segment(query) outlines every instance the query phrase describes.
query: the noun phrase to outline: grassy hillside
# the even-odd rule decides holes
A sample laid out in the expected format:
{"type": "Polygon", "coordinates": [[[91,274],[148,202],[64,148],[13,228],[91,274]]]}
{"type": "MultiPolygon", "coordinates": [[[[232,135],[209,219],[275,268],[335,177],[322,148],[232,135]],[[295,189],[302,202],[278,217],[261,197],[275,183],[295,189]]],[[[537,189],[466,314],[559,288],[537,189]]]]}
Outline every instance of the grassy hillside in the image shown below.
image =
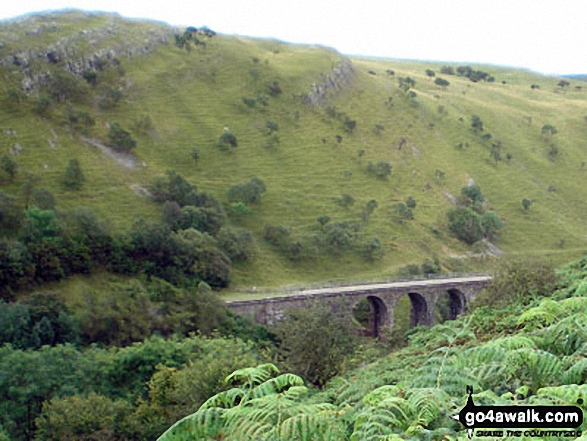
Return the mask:
{"type": "Polygon", "coordinates": [[[20,165],[15,180],[0,187],[9,194],[20,195],[28,173],[39,176],[38,184],[55,194],[60,211],[84,205],[108,221],[113,231],[125,232],[138,216],[159,221],[162,208],[138,191],[167,170],[174,169],[203,191],[213,193],[225,204],[227,189],[258,176],[268,188],[261,201],[248,215],[230,217],[230,224],[252,231],[260,249],[254,262],[233,266],[232,290],[337,279],[363,279],[394,275],[402,266],[436,256],[446,269],[458,269],[471,248],[450,235],[445,214],[462,188],[472,182],[480,186],[490,207],[506,222],[496,245],[507,254],[555,255],[565,261],[587,248],[585,190],[581,184],[586,172],[587,90],[558,86],[559,78],[544,77],[527,71],[475,66],[495,77],[495,82],[473,82],[464,77],[440,74],[441,64],[353,58],[349,85],[327,96],[327,102],[319,106],[306,105],[301,99],[337,67],[345,57],[331,49],[217,35],[189,51],[173,45],[173,30],[162,24],[124,20],[110,15],[69,13],[46,15],[0,26],[0,60],[30,47],[40,52],[63,38],[88,34],[92,37],[73,39],[70,46],[73,59],[124,44],[139,46],[155,33],[168,36],[169,45],[155,44],[143,55],[116,57],[120,61],[99,72],[96,86],[80,78],[76,97],[59,102],[56,98],[44,112],[37,111],[39,90],[34,89],[26,96],[20,92],[25,73],[64,72],[68,60],[53,62],[32,57],[29,68],[13,64],[0,67],[3,94],[0,109],[0,155],[22,149],[13,159],[20,165]],[[386,254],[380,261],[367,262],[356,253],[325,254],[293,263],[262,239],[266,225],[281,225],[291,228],[293,237],[305,240],[320,229],[316,217],[327,214],[332,222],[357,220],[367,201],[376,200],[377,207],[360,233],[366,238],[378,237],[386,254]],[[117,122],[137,140],[135,168],[125,168],[83,139],[107,140],[108,126],[117,122]],[[81,191],[66,191],[61,183],[68,162],[77,157],[87,179],[81,191]],[[393,206],[411,197],[417,201],[413,220],[397,221],[393,206]],[[381,180],[367,172],[368,162],[391,162],[392,174],[381,180]],[[224,151],[216,146],[226,127],[238,138],[238,147],[224,151]],[[73,112],[85,112],[95,119],[95,126],[76,128],[69,115],[73,112]],[[266,122],[277,122],[279,142],[271,144],[266,122]],[[426,72],[429,68],[451,83],[445,87],[436,85],[426,72]],[[484,130],[476,134],[470,126],[473,114],[482,118],[484,130]],[[346,209],[335,202],[344,194],[352,195],[355,204],[346,209]],[[398,86],[399,77],[416,80],[408,93],[398,86]],[[104,99],[115,89],[121,98],[113,105],[104,105],[104,99]],[[491,159],[492,144],[499,140],[501,161],[491,159]],[[548,137],[540,132],[545,123],[556,127],[557,133],[548,137]],[[343,115],[357,123],[353,130],[345,128],[343,115]],[[271,96],[270,86],[276,81],[282,92],[271,96]],[[521,205],[524,198],[534,202],[526,212],[521,205]],[[258,99],[252,108],[242,98],[258,99]],[[191,155],[196,148],[200,153],[196,164],[191,155]]]}

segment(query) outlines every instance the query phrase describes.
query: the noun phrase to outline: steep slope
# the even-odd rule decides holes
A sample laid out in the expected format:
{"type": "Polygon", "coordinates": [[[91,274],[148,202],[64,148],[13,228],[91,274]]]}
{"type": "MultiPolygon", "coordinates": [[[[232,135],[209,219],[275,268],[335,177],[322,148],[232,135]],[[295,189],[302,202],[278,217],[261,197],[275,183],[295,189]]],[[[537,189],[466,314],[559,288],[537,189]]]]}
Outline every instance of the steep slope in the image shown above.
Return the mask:
{"type": "Polygon", "coordinates": [[[153,178],[171,168],[226,203],[226,190],[258,176],[268,189],[249,214],[229,217],[231,224],[253,231],[259,247],[255,262],[233,266],[233,286],[273,286],[338,278],[355,279],[394,275],[401,266],[437,256],[446,268],[454,270],[470,247],[454,238],[447,227],[446,213],[463,187],[473,182],[480,186],[489,206],[506,222],[496,243],[501,250],[514,254],[577,254],[586,247],[584,218],[587,214],[584,188],[587,93],[573,84],[558,87],[560,79],[495,67],[476,67],[496,77],[494,82],[472,82],[467,77],[440,74],[441,64],[347,58],[331,49],[217,35],[188,51],[174,45],[173,35],[182,32],[162,24],[128,21],[113,15],[72,12],[29,17],[17,23],[4,23],[0,29],[0,70],[4,91],[0,113],[0,155],[8,154],[21,167],[13,183],[3,183],[2,191],[19,196],[29,173],[40,176],[37,185],[55,193],[60,211],[84,205],[109,221],[114,231],[125,232],[138,216],[159,221],[162,208],[144,195],[153,178]],[[336,253],[317,251],[312,238],[320,232],[317,216],[328,215],[332,222],[359,221],[364,243],[377,236],[386,255],[379,261],[365,261],[360,248],[336,253]],[[114,122],[129,131],[137,142],[130,169],[95,147],[107,143],[107,132],[114,122]],[[304,257],[295,262],[262,239],[267,225],[291,227],[291,238],[304,246],[304,257]],[[77,158],[87,179],[81,191],[66,191],[61,183],[69,159],[77,158]],[[78,79],[74,89],[53,95],[47,109],[42,108],[43,89],[62,73],[78,79]],[[413,220],[398,219],[395,206],[411,197],[417,202],[413,220]],[[368,171],[368,163],[389,162],[393,168],[390,176],[381,180],[368,171]],[[239,140],[236,148],[219,148],[219,137],[228,129],[239,140]],[[365,223],[359,216],[371,199],[378,204],[365,223]],[[426,72],[428,68],[451,84],[439,87],[426,72]],[[484,131],[472,130],[472,115],[481,117],[484,131]],[[355,201],[345,209],[337,202],[346,193],[355,201]],[[410,77],[416,82],[402,89],[399,79],[410,77]],[[96,125],[80,123],[84,114],[91,115],[96,125]],[[542,133],[546,124],[556,127],[557,134],[542,133]],[[522,208],[522,199],[532,200],[529,211],[522,208]],[[197,162],[191,157],[196,148],[200,154],[197,162]]]}

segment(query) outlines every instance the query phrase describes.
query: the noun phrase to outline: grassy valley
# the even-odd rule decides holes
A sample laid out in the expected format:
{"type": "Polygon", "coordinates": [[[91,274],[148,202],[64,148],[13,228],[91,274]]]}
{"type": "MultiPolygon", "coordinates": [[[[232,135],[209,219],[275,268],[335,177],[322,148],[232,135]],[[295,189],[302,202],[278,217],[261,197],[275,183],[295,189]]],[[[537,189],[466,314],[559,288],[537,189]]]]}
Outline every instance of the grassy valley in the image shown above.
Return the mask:
{"type": "MultiPolygon", "coordinates": [[[[218,35],[189,52],[172,44],[156,46],[148,55],[119,59],[124,75],[111,68],[98,75],[98,85],[80,84],[81,96],[51,104],[42,117],[33,111],[35,92],[16,105],[5,95],[2,110],[2,142],[5,154],[18,143],[24,150],[14,158],[20,169],[13,183],[2,187],[7,193],[18,194],[27,173],[38,175],[42,186],[55,193],[60,210],[84,205],[106,220],[115,231],[125,231],[139,215],[157,221],[162,211],[146,197],[137,196],[137,186],[148,188],[153,178],[172,168],[198,187],[226,202],[225,192],[232,186],[259,177],[268,188],[261,202],[246,215],[230,217],[231,224],[251,230],[260,248],[255,262],[233,268],[233,286],[269,286],[342,278],[367,278],[394,275],[401,266],[435,256],[450,270],[458,266],[452,257],[465,254],[469,250],[448,232],[445,214],[462,187],[473,181],[481,188],[489,204],[506,224],[496,244],[506,253],[574,255],[584,249],[582,186],[587,109],[584,90],[557,86],[559,79],[544,77],[529,72],[478,66],[495,77],[495,82],[473,82],[464,76],[440,74],[441,64],[354,59],[350,82],[314,107],[300,100],[344,59],[333,50],[218,35]],[[282,225],[292,229],[292,235],[303,238],[315,232],[317,216],[326,215],[333,221],[357,221],[366,202],[376,200],[377,206],[361,234],[379,239],[385,255],[378,263],[365,262],[346,252],[342,256],[318,255],[293,264],[265,243],[262,233],[266,225],[282,225]],[[85,130],[86,136],[106,142],[107,126],[115,122],[131,132],[138,145],[133,151],[137,166],[129,171],[83,140],[83,134],[66,119],[70,108],[90,114],[97,124],[85,130]],[[60,182],[69,158],[77,158],[87,179],[79,192],[64,191],[60,182]],[[394,206],[411,196],[417,203],[412,221],[394,221],[394,206]],[[390,176],[381,180],[367,173],[368,162],[388,161],[393,168],[390,176]],[[225,127],[237,136],[238,147],[225,152],[216,147],[225,127]],[[122,95],[115,105],[99,107],[100,99],[114,88],[122,95]],[[424,72],[429,69],[451,83],[440,87],[424,72]],[[269,140],[266,122],[276,122],[278,142],[269,140]],[[475,133],[470,124],[473,114],[481,117],[484,131],[475,133]],[[408,93],[398,86],[398,77],[415,80],[408,93]],[[548,123],[559,132],[546,140],[540,129],[548,123]],[[345,193],[355,200],[345,209],[335,202],[345,193]],[[502,160],[496,162],[491,156],[492,144],[498,141],[502,160]],[[248,106],[242,98],[259,99],[267,103],[248,106]],[[282,92],[271,97],[269,87],[275,81],[282,92]],[[524,197],[534,202],[527,212],[521,207],[524,197]],[[345,127],[344,118],[357,122],[352,131],[345,127]],[[146,117],[151,124],[143,131],[139,126],[146,117]],[[200,152],[197,163],[190,157],[195,148],[200,152]]],[[[90,29],[113,20],[120,39],[143,25],[108,16],[76,17],[77,29],[90,29]]],[[[4,69],[5,90],[17,88],[22,68],[15,66],[4,69]]],[[[62,65],[38,61],[32,71],[63,69],[62,65]]],[[[56,38],[30,38],[30,44],[45,45],[56,38]]],[[[65,23],[71,20],[65,15],[40,21],[65,23]]],[[[67,25],[45,35],[62,35],[71,29],[67,25]]],[[[8,41],[2,50],[5,55],[13,49],[8,41]]]]}

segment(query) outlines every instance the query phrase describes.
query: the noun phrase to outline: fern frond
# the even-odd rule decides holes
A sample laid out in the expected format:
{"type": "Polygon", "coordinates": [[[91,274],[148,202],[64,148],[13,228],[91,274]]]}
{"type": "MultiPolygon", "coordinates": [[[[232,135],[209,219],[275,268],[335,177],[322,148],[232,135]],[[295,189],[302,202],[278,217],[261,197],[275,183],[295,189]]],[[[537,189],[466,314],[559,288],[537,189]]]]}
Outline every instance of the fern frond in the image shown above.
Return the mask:
{"type": "Polygon", "coordinates": [[[272,363],[265,363],[267,364],[262,364],[256,367],[251,367],[237,370],[225,378],[225,383],[234,383],[241,384],[249,388],[251,388],[266,381],[275,375],[280,373],[279,369],[272,363]]]}
{"type": "Polygon", "coordinates": [[[304,382],[302,378],[293,374],[288,373],[277,376],[279,377],[269,379],[261,384],[260,384],[253,389],[250,396],[254,398],[258,398],[272,394],[280,393],[292,387],[300,387],[304,385],[304,382]]]}
{"type": "Polygon", "coordinates": [[[159,437],[156,441],[191,441],[195,439],[214,439],[223,427],[222,419],[223,409],[203,409],[193,414],[187,416],[178,421],[159,437]]]}
{"type": "Polygon", "coordinates": [[[550,399],[553,403],[571,405],[577,405],[577,400],[581,398],[585,401],[587,397],[587,385],[583,384],[583,385],[572,384],[570,385],[564,385],[556,387],[545,387],[538,390],[536,394],[537,396],[550,399]]]}
{"type": "Polygon", "coordinates": [[[247,399],[247,394],[245,390],[238,388],[234,388],[221,392],[211,397],[207,400],[201,405],[200,409],[217,408],[231,408],[237,405],[243,401],[247,399]]]}

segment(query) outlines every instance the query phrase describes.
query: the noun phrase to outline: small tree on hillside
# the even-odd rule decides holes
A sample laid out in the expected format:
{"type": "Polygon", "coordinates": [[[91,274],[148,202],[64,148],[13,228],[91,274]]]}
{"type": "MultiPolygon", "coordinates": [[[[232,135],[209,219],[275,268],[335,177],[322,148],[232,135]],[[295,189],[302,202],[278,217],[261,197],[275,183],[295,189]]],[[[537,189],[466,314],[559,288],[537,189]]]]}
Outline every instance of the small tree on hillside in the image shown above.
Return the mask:
{"type": "Polygon", "coordinates": [[[444,88],[448,86],[450,84],[449,81],[448,81],[442,78],[438,77],[434,80],[435,84],[440,86],[444,88]]]}
{"type": "Polygon", "coordinates": [[[549,139],[554,135],[558,133],[557,129],[553,125],[549,124],[544,124],[541,130],[541,134],[547,139],[549,139]]]}
{"type": "Polygon", "coordinates": [[[85,180],[85,177],[82,171],[78,160],[76,159],[70,160],[65,172],[65,176],[63,182],[65,186],[68,190],[80,190],[85,180]]]}
{"type": "Polygon", "coordinates": [[[481,119],[478,115],[473,115],[471,121],[471,126],[475,132],[478,132],[483,131],[483,123],[481,119]]]}
{"type": "Polygon", "coordinates": [[[108,139],[111,146],[116,150],[126,153],[130,152],[136,145],[136,141],[132,138],[130,133],[122,128],[118,123],[113,123],[110,127],[108,134],[108,139]]]}
{"type": "Polygon", "coordinates": [[[468,244],[472,244],[483,238],[483,230],[479,215],[467,207],[460,206],[449,210],[447,213],[449,229],[462,241],[466,242],[468,244]]]}
{"type": "Polygon", "coordinates": [[[532,206],[533,201],[530,200],[526,198],[525,197],[522,201],[522,205],[525,211],[529,211],[531,204],[532,206]]]}
{"type": "Polygon", "coordinates": [[[238,141],[235,135],[226,127],[225,126],[223,133],[219,138],[219,145],[224,148],[228,146],[235,148],[238,146],[238,141]]]}
{"type": "Polygon", "coordinates": [[[367,171],[375,176],[380,179],[384,179],[391,175],[392,167],[390,163],[384,161],[380,161],[375,164],[369,162],[367,167],[367,171]]]}
{"type": "Polygon", "coordinates": [[[427,68],[425,72],[428,77],[433,77],[435,76],[435,72],[432,70],[428,69],[427,68]]]}

